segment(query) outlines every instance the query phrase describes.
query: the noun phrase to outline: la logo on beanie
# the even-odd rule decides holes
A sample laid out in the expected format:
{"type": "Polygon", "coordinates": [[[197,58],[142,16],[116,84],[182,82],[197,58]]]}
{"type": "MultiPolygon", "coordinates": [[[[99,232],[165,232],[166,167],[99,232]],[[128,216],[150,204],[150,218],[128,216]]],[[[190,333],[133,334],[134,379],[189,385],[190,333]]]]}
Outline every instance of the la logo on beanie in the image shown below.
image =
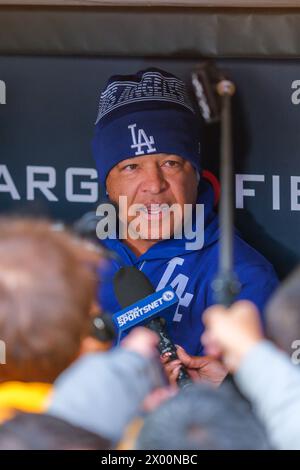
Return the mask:
{"type": "Polygon", "coordinates": [[[132,149],[136,149],[135,154],[135,156],[144,155],[145,153],[146,152],[142,150],[143,147],[147,147],[147,153],[149,153],[156,152],[156,148],[154,147],[155,143],[153,136],[147,136],[145,130],[141,128],[137,129],[136,130],[137,124],[135,123],[128,126],[128,129],[130,129],[133,144],[131,146],[132,149]],[[136,135],[136,131],[138,132],[136,135]]]}

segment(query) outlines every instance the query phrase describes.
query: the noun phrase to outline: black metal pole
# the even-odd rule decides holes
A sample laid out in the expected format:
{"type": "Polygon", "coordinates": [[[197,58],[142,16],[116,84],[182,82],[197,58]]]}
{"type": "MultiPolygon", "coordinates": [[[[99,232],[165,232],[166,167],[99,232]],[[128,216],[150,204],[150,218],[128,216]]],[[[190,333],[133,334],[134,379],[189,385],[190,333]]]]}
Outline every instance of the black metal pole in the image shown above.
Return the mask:
{"type": "Polygon", "coordinates": [[[232,97],[235,92],[235,86],[231,81],[223,79],[217,85],[217,92],[221,100],[221,137],[220,160],[220,170],[221,192],[219,216],[220,226],[220,245],[218,274],[212,285],[215,295],[216,302],[225,306],[229,307],[232,303],[239,290],[240,286],[233,268],[233,251],[234,219],[233,196],[233,189],[234,185],[233,176],[232,137],[231,102],[232,97]]]}

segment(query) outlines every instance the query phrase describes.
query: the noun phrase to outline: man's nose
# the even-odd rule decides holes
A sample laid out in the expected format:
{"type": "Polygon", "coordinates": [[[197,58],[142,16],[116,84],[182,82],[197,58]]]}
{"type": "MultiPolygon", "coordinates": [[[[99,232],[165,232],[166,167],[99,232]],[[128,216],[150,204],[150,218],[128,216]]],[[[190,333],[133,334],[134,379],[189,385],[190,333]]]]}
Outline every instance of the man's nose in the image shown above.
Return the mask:
{"type": "Polygon", "coordinates": [[[153,194],[157,194],[161,192],[167,188],[167,182],[164,177],[163,173],[160,168],[153,168],[149,171],[145,172],[143,181],[142,186],[142,190],[153,194]]]}

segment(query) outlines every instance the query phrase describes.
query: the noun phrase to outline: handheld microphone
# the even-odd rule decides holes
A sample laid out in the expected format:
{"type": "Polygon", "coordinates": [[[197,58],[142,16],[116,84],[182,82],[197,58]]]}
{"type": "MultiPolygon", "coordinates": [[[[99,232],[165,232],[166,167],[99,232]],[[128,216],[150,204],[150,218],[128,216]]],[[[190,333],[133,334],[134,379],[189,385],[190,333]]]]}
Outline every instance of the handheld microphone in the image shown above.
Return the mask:
{"type": "MultiPolygon", "coordinates": [[[[163,299],[165,298],[167,303],[173,300],[171,296],[175,297],[171,288],[165,289],[156,293],[150,281],[143,273],[133,266],[128,266],[126,267],[122,267],[116,274],[114,278],[114,286],[115,294],[119,303],[123,309],[136,303],[142,301],[149,296],[151,300],[155,292],[156,296],[161,295],[163,299]]],[[[148,328],[157,333],[159,340],[158,349],[160,354],[170,353],[170,361],[178,358],[176,348],[169,337],[165,327],[165,319],[160,317],[156,317],[151,319],[144,325],[148,328]]],[[[177,380],[177,384],[182,388],[192,383],[191,379],[188,374],[185,368],[181,366],[177,380]]],[[[135,321],[135,324],[142,321],[146,318],[141,317],[140,321],[135,321]]]]}
{"type": "Polygon", "coordinates": [[[234,95],[235,91],[235,86],[233,82],[229,80],[223,72],[217,68],[212,60],[207,60],[198,64],[197,68],[192,74],[192,83],[199,108],[200,111],[205,122],[209,124],[217,122],[222,120],[222,110],[223,106],[222,101],[225,97],[229,96],[230,97],[234,95]]]}

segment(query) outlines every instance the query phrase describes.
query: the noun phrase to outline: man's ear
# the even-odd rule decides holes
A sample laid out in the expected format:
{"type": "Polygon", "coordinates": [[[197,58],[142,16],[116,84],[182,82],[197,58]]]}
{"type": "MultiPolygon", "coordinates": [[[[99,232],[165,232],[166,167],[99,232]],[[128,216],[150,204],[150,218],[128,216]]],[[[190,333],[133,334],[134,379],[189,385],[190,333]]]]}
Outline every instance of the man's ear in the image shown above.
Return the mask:
{"type": "Polygon", "coordinates": [[[101,189],[102,193],[102,196],[101,203],[111,204],[115,208],[116,212],[116,214],[118,214],[119,206],[118,208],[118,203],[112,199],[111,200],[109,192],[108,190],[106,185],[103,190],[103,186],[101,189]]]}
{"type": "Polygon", "coordinates": [[[111,347],[111,343],[109,342],[102,342],[91,336],[87,336],[89,337],[86,337],[82,340],[78,356],[81,356],[85,354],[99,352],[103,352],[108,351],[111,347]]]}
{"type": "Polygon", "coordinates": [[[89,353],[105,351],[109,350],[111,348],[113,339],[113,329],[112,322],[108,324],[108,320],[111,317],[104,313],[103,313],[97,301],[94,301],[91,306],[89,311],[90,321],[90,333],[86,336],[82,338],[79,352],[78,356],[89,353]],[[103,332],[101,331],[103,335],[103,341],[101,336],[94,333],[98,331],[95,327],[95,322],[97,318],[101,319],[102,318],[105,320],[107,318],[106,322],[102,320],[103,326],[103,332]],[[111,334],[104,335],[106,331],[111,334]]]}
{"type": "Polygon", "coordinates": [[[99,315],[101,315],[102,311],[100,305],[99,307],[99,303],[95,300],[94,300],[91,305],[89,312],[89,317],[93,319],[99,315]]]}

